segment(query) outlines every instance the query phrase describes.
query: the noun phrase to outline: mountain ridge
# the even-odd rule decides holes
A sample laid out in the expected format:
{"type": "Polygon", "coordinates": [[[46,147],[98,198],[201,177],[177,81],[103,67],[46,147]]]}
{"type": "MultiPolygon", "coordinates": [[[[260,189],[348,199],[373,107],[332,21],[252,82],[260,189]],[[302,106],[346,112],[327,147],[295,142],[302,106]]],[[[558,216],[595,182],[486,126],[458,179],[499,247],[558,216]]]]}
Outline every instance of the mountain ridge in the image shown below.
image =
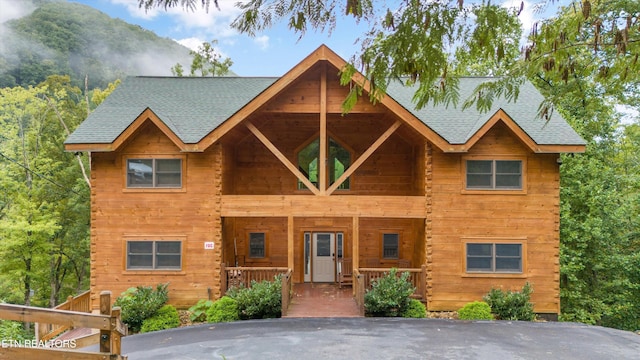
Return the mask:
{"type": "Polygon", "coordinates": [[[130,24],[120,19],[115,19],[104,13],[87,5],[59,0],[41,0],[21,3],[25,6],[31,5],[34,9],[27,15],[9,20],[0,25],[0,37],[3,43],[0,47],[0,87],[35,85],[45,80],[48,75],[70,75],[73,85],[84,86],[84,79],[87,75],[90,88],[103,88],[110,82],[128,75],[164,76],[171,75],[171,67],[177,63],[185,65],[190,64],[191,58],[189,49],[168,38],[163,38],[137,25],[130,24]]]}

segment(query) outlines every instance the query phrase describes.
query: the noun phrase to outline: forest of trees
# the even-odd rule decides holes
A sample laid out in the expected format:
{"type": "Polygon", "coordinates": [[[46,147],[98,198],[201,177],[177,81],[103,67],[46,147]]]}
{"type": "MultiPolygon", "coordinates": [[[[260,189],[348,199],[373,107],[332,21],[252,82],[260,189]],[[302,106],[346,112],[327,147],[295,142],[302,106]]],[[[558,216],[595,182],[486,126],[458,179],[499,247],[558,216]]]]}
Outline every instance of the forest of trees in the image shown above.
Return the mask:
{"type": "MultiPolygon", "coordinates": [[[[588,143],[586,153],[563,155],[561,168],[560,281],[562,320],[596,324],[628,330],[640,330],[640,94],[640,18],[640,2],[586,0],[558,8],[557,15],[537,24],[525,47],[520,47],[521,29],[517,9],[510,10],[484,3],[469,7],[467,21],[476,25],[465,30],[455,26],[461,21],[462,1],[436,2],[401,1],[402,9],[383,17],[383,23],[374,22],[361,51],[353,56],[353,68],[363,71],[383,91],[386,79],[401,76],[421,84],[416,103],[425,106],[431,101],[457,102],[460,107],[466,99],[456,99],[455,77],[465,75],[501,75],[495,85],[479,88],[472,106],[480,106],[498,95],[517,97],[516,85],[525,79],[533,82],[550,101],[540,106],[541,123],[550,111],[559,111],[588,143]],[[460,30],[452,34],[446,26],[460,30]]],[[[34,64],[46,64],[42,59],[14,67],[9,73],[17,83],[6,83],[0,90],[0,272],[0,301],[49,307],[61,302],[66,296],[88,288],[89,258],[90,188],[82,172],[89,170],[87,154],[66,153],[62,141],[117,85],[101,82],[97,89],[87,92],[83,85],[84,74],[103,73],[89,66],[79,67],[81,77],[69,77],[63,67],[37,68],[34,64]],[[22,83],[14,74],[27,71],[31,80],[22,83]]],[[[234,25],[249,34],[265,27],[266,6],[273,3],[286,4],[270,21],[287,21],[290,14],[292,31],[304,32],[309,27],[329,26],[332,18],[322,9],[304,8],[305,0],[245,2],[244,11],[234,25]]],[[[343,11],[364,21],[371,18],[367,0],[348,1],[343,11]]],[[[156,6],[193,5],[197,12],[206,0],[140,0],[141,5],[156,6]]],[[[65,37],[66,48],[83,49],[87,45],[65,37]]],[[[12,27],[29,29],[33,26],[16,22],[12,27]]],[[[63,47],[63,40],[51,40],[54,47],[63,47]]],[[[334,14],[338,8],[326,8],[334,14]]]]}

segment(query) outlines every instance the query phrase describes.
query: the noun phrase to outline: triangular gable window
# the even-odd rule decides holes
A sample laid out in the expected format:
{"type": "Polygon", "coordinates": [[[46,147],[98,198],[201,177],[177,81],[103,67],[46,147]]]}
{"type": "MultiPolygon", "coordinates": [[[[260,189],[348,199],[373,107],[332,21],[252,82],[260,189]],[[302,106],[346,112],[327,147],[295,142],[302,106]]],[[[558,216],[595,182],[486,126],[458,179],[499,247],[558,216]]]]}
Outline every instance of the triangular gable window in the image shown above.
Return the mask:
{"type": "MultiPolygon", "coordinates": [[[[351,153],[337,141],[331,137],[329,137],[328,145],[327,164],[328,181],[330,186],[340,177],[351,164],[351,153]]],[[[299,170],[317,187],[319,183],[319,177],[320,175],[318,166],[319,158],[320,144],[319,137],[317,137],[298,152],[297,157],[299,170]]],[[[348,178],[336,189],[343,190],[348,190],[350,187],[350,179],[348,178]]],[[[302,182],[298,181],[298,189],[308,189],[302,182]]]]}

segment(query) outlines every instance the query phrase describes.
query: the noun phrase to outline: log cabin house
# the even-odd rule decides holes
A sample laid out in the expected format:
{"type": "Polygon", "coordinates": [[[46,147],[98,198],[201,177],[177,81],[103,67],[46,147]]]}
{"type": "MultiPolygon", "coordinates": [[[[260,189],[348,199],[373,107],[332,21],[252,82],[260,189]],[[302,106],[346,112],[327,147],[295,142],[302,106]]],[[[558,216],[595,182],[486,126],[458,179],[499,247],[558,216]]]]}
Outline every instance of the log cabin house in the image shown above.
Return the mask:
{"type": "MultiPolygon", "coordinates": [[[[493,286],[519,290],[527,280],[535,289],[532,299],[537,313],[559,314],[559,154],[583,152],[586,144],[556,112],[547,123],[537,117],[537,108],[544,99],[530,83],[522,85],[517,103],[497,99],[489,113],[443,105],[416,110],[412,100],[415,89],[394,82],[375,105],[364,95],[346,116],[341,105],[349,89],[339,84],[339,71],[347,63],[324,44],[281,77],[236,77],[196,78],[128,77],[65,142],[66,151],[88,151],[91,155],[91,292],[95,309],[100,291],[110,290],[117,294],[133,286],[170,282],[170,302],[179,307],[190,307],[200,299],[221,297],[226,266],[291,268],[293,282],[337,282],[337,259],[350,258],[353,268],[424,268],[424,300],[429,310],[454,310],[485,295],[493,286]]],[[[484,78],[460,79],[461,99],[468,95],[484,78]]]]}

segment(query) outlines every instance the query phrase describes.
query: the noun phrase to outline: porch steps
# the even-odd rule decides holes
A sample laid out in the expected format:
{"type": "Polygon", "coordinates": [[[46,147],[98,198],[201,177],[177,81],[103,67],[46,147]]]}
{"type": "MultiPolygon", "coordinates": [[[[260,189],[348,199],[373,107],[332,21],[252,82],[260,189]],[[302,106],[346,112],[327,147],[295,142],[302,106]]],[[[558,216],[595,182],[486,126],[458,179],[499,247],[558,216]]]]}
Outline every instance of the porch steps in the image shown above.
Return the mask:
{"type": "Polygon", "coordinates": [[[308,283],[302,284],[294,284],[294,293],[285,318],[324,317],[322,318],[335,317],[360,317],[357,305],[353,296],[353,291],[351,287],[344,287],[340,289],[337,284],[314,283],[314,284],[308,283]]]}

